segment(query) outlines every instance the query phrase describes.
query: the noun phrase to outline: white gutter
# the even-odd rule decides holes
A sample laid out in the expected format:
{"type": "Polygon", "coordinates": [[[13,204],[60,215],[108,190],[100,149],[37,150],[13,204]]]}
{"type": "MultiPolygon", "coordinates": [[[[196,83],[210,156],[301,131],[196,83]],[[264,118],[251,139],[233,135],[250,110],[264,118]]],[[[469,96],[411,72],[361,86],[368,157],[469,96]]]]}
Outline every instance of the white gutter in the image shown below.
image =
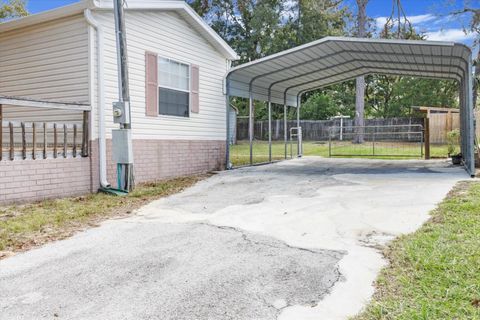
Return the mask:
{"type": "Polygon", "coordinates": [[[105,98],[104,75],[104,58],[103,54],[104,48],[104,35],[103,28],[100,23],[97,22],[93,16],[90,9],[85,9],[84,14],[87,22],[96,30],[97,40],[97,83],[98,89],[98,126],[99,148],[99,158],[100,184],[102,188],[109,188],[110,186],[107,180],[106,157],[106,148],[105,125],[105,98]]]}

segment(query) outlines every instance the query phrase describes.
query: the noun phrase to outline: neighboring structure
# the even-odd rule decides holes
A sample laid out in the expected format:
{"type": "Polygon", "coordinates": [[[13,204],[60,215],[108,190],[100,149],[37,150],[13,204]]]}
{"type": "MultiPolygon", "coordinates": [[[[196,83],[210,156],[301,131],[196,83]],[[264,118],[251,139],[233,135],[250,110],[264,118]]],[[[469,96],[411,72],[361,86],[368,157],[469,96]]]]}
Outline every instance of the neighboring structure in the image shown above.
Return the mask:
{"type": "MultiPolygon", "coordinates": [[[[102,185],[116,185],[116,169],[111,160],[111,129],[118,127],[113,124],[112,105],[118,95],[116,50],[112,1],[85,0],[76,4],[0,24],[0,114],[2,155],[0,161],[0,203],[32,200],[94,192],[102,185]]],[[[184,1],[143,0],[129,0],[126,15],[132,109],[132,124],[136,183],[221,169],[225,165],[226,109],[223,80],[236,54],[184,1]]]]}

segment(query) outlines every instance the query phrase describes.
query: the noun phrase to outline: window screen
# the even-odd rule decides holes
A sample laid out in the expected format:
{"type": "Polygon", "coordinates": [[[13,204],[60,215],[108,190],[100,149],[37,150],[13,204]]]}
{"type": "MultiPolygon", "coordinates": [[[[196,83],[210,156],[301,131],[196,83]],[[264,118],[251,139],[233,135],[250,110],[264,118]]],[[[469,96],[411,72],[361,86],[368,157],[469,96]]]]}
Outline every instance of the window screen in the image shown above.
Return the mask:
{"type": "Polygon", "coordinates": [[[164,115],[187,117],[189,117],[190,79],[190,69],[189,65],[180,63],[169,59],[159,58],[159,114],[164,115]]]}
{"type": "Polygon", "coordinates": [[[185,117],[189,117],[189,93],[160,87],[159,90],[159,114],[163,115],[178,116],[185,117]]]}

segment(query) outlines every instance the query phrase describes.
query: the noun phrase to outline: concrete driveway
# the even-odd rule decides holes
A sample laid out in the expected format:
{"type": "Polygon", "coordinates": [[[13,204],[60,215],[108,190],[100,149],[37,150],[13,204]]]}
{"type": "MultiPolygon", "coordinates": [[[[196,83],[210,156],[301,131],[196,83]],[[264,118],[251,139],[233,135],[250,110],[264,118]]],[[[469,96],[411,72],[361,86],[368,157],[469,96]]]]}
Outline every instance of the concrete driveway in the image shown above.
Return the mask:
{"type": "Polygon", "coordinates": [[[210,319],[317,319],[343,319],[358,312],[373,292],[372,282],[385,262],[378,250],[396,235],[413,231],[428,219],[428,213],[447,193],[456,182],[468,178],[462,168],[449,166],[445,161],[391,161],[303,158],[273,165],[241,169],[216,175],[177,195],[154,202],[140,210],[137,215],[126,219],[112,220],[67,240],[54,243],[0,262],[0,319],[210,319]]]}

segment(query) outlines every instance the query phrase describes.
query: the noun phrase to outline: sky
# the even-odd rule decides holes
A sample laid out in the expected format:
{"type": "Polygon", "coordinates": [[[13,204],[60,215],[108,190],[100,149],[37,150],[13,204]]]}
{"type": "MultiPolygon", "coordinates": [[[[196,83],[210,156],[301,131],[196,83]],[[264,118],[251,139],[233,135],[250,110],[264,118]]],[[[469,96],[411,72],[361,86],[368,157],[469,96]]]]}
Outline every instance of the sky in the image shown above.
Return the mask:
{"type": "MultiPolygon", "coordinates": [[[[448,41],[461,42],[471,46],[474,38],[474,34],[465,34],[462,27],[468,24],[469,16],[463,15],[461,18],[448,16],[449,12],[462,7],[465,2],[470,2],[470,5],[477,8],[480,7],[480,0],[403,0],[402,3],[406,14],[415,27],[418,32],[424,32],[428,40],[448,41]],[[444,3],[448,3],[448,6],[442,5],[444,3]]],[[[367,13],[369,17],[373,18],[378,26],[382,26],[391,12],[391,0],[370,0],[367,7],[367,13]]],[[[28,8],[31,13],[35,13],[76,2],[79,0],[28,0],[28,8]]],[[[353,12],[355,9],[355,0],[346,0],[345,3],[352,8],[353,12]]]]}
{"type": "MultiPolygon", "coordinates": [[[[402,3],[404,10],[410,22],[414,25],[417,32],[423,32],[429,40],[461,42],[471,46],[475,36],[473,33],[465,34],[463,27],[468,25],[470,15],[457,16],[453,17],[449,13],[463,8],[465,3],[475,8],[480,8],[480,0],[407,0],[403,0],[402,3]]],[[[383,27],[386,20],[391,14],[392,6],[392,1],[384,0],[370,0],[367,7],[367,12],[368,16],[374,18],[378,26],[383,27]]]]}

